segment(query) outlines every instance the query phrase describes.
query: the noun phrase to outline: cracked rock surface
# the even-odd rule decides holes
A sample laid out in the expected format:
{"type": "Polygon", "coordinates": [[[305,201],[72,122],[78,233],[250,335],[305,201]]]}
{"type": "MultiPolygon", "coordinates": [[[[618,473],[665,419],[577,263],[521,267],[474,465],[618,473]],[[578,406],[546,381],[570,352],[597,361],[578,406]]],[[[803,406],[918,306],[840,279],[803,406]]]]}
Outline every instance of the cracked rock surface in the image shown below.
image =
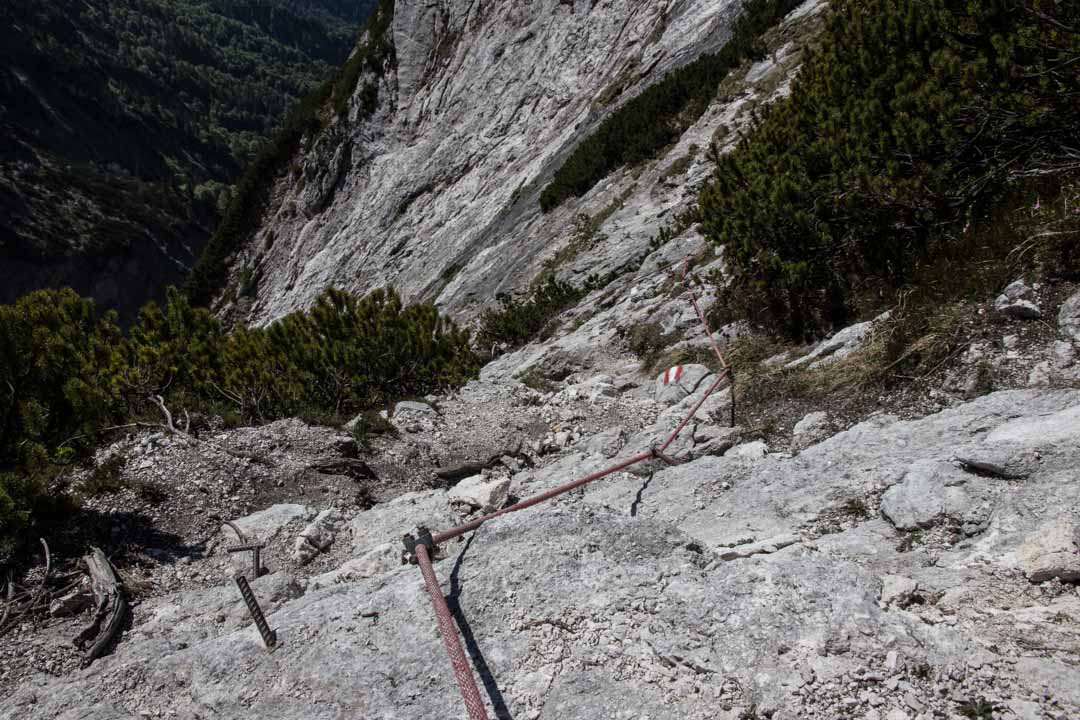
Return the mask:
{"type": "MultiPolygon", "coordinates": [[[[625,472],[538,508],[493,520],[469,539],[444,544],[435,564],[493,717],[642,717],[737,718],[752,706],[782,718],[834,718],[851,711],[950,717],[960,700],[993,694],[1034,717],[1067,718],[1080,713],[1080,691],[1074,682],[1080,609],[1067,543],[1074,537],[1080,494],[1075,472],[1080,456],[1080,392],[1023,390],[996,393],[922,419],[903,421],[881,414],[791,456],[777,454],[708,456],[643,478],[625,472]],[[953,456],[1007,440],[1016,453],[1037,452],[1039,460],[1021,480],[973,472],[953,456]],[[947,498],[911,523],[873,510],[890,507],[889,494],[927,481],[947,498]]],[[[0,714],[27,718],[246,717],[459,717],[463,712],[418,570],[398,563],[400,533],[423,521],[444,529],[464,517],[449,491],[434,489],[401,496],[350,517],[351,544],[336,568],[307,579],[279,567],[253,585],[283,645],[268,656],[228,584],[154,599],[111,656],[68,678],[30,680],[0,704],[0,714]]],[[[611,461],[568,448],[543,467],[504,473],[515,496],[533,494],[611,461]]]]}

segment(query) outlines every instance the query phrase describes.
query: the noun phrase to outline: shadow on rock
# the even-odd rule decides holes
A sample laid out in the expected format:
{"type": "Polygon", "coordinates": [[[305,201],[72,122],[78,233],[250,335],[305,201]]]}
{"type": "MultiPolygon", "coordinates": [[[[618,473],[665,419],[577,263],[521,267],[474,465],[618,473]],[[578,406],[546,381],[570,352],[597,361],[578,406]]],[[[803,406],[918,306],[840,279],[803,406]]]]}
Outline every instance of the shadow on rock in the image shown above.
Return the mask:
{"type": "Polygon", "coordinates": [[[450,594],[446,596],[447,605],[461,633],[468,654],[490,700],[497,720],[514,720],[499,689],[492,672],[479,646],[469,623],[464,614],[459,601],[462,590],[459,573],[466,554],[476,536],[475,532],[468,540],[458,556],[450,576],[450,594]]]}

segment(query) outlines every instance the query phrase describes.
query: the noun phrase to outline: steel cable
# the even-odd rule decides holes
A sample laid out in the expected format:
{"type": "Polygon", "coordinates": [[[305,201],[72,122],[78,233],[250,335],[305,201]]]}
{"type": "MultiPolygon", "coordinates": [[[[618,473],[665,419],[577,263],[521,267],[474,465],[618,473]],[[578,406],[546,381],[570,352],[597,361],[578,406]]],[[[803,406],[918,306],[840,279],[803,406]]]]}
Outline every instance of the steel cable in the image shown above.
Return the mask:
{"type": "Polygon", "coordinates": [[[415,555],[423,576],[428,594],[432,602],[445,649],[449,657],[462,697],[471,720],[489,720],[469,664],[466,658],[452,618],[431,563],[427,548],[424,544],[418,544],[415,549],[415,555]]]}
{"type": "MultiPolygon", "coordinates": [[[[661,444],[614,465],[538,494],[510,506],[464,524],[431,536],[430,541],[433,547],[477,529],[485,523],[501,516],[529,508],[651,459],[659,459],[671,466],[681,463],[665,452],[705,403],[719,388],[726,379],[733,383],[733,371],[721,352],[693,290],[686,278],[690,257],[686,257],[679,279],[688,291],[693,308],[722,367],[716,378],[682,421],[661,444]]],[[[437,619],[440,632],[463,698],[471,720],[487,720],[487,715],[469,664],[466,659],[448,607],[431,563],[428,547],[424,542],[416,542],[413,550],[416,561],[420,566],[437,619]]],[[[734,392],[732,392],[732,424],[734,425],[734,392]]]]}

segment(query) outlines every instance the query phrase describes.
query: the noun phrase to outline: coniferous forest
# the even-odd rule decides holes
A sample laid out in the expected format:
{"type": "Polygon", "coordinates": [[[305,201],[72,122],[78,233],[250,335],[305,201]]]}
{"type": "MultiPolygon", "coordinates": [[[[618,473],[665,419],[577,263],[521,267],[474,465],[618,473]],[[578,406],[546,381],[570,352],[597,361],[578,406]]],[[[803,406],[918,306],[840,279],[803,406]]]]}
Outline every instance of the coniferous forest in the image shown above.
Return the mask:
{"type": "Polygon", "coordinates": [[[101,2],[11,0],[0,5],[0,23],[5,39],[0,48],[0,261],[0,301],[9,301],[37,287],[69,285],[119,310],[124,321],[130,321],[145,300],[160,296],[166,284],[180,284],[233,196],[233,184],[293,103],[331,75],[355,45],[358,28],[375,4],[373,0],[346,3],[333,0],[112,0],[101,2]]]}

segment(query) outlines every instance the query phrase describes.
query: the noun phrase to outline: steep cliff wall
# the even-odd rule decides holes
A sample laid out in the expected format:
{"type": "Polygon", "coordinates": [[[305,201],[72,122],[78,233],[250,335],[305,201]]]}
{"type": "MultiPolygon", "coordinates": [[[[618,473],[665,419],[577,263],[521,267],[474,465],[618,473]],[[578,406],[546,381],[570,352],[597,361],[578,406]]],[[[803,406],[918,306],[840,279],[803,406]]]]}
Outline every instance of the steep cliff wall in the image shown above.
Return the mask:
{"type": "MultiPolygon", "coordinates": [[[[671,70],[723,45],[740,4],[737,0],[667,0],[648,2],[625,0],[547,0],[532,3],[397,0],[392,31],[396,58],[378,81],[379,108],[365,120],[362,79],[345,115],[307,143],[287,176],[279,179],[262,227],[234,261],[234,274],[258,278],[247,305],[232,308],[237,318],[262,324],[305,305],[330,284],[357,292],[392,283],[408,298],[438,297],[440,305],[466,320],[498,293],[521,288],[572,239],[574,219],[597,203],[610,204],[604,182],[589,196],[542,216],[536,197],[567,152],[611,110],[671,70]]],[[[669,187],[674,193],[648,212],[649,221],[636,223],[626,258],[649,243],[671,206],[685,199],[686,190],[669,187]]],[[[622,205],[638,207],[654,194],[652,186],[621,190],[622,205]]],[[[226,312],[234,294],[226,292],[226,312]]]]}

